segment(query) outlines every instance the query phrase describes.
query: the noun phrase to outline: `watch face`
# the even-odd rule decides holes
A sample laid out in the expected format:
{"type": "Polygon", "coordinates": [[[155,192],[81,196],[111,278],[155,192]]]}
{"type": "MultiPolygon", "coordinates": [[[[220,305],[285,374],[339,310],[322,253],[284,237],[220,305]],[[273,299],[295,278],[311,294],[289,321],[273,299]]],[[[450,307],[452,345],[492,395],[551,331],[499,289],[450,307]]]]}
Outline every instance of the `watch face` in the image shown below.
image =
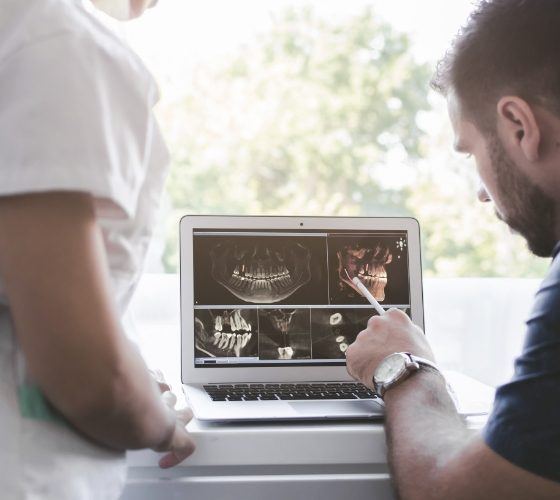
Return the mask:
{"type": "Polygon", "coordinates": [[[381,382],[385,383],[394,379],[403,370],[405,365],[405,361],[402,355],[397,353],[387,357],[378,367],[375,373],[375,379],[377,382],[381,382]]]}

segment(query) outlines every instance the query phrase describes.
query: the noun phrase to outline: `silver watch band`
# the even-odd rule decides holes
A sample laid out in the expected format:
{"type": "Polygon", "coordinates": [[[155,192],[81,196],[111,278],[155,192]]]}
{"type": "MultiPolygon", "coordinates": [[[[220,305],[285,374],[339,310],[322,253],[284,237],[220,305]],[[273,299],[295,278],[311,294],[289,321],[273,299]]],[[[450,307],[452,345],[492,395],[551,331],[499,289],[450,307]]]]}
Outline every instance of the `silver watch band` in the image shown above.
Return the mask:
{"type": "Polygon", "coordinates": [[[434,370],[438,373],[445,379],[442,373],[439,369],[436,364],[424,358],[413,355],[408,352],[397,353],[408,357],[409,361],[407,364],[407,370],[400,377],[389,384],[377,384],[374,376],[373,383],[378,396],[382,399],[384,396],[387,390],[399,384],[410,377],[414,372],[419,371],[422,367],[434,370]]]}

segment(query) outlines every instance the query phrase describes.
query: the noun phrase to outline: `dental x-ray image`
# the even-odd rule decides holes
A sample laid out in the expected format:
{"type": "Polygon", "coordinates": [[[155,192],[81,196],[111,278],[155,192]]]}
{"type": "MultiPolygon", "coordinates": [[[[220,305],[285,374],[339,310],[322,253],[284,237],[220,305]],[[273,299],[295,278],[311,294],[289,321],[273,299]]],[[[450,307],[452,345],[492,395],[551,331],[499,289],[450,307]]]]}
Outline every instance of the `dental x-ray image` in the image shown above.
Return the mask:
{"type": "Polygon", "coordinates": [[[199,305],[224,304],[318,304],[328,301],[325,246],[321,238],[302,238],[286,236],[233,236],[203,236],[194,238],[194,249],[196,266],[194,270],[195,294],[195,304],[199,305]]]}
{"type": "Polygon", "coordinates": [[[368,308],[359,309],[338,308],[330,309],[313,309],[311,312],[312,347],[313,359],[344,359],[346,351],[350,345],[354,342],[358,333],[366,328],[368,320],[376,312],[368,308]]]}
{"type": "Polygon", "coordinates": [[[260,308],[259,313],[259,359],[274,360],[311,359],[310,309],[268,309],[260,308]]]}
{"type": "Polygon", "coordinates": [[[364,236],[344,235],[330,235],[328,239],[329,257],[329,284],[331,304],[363,304],[367,302],[351,279],[357,277],[376,299],[382,304],[409,304],[409,287],[407,241],[405,233],[395,235],[364,236]]]}
{"type": "Polygon", "coordinates": [[[195,357],[212,357],[216,358],[227,357],[258,357],[257,310],[243,309],[222,310],[200,309],[195,309],[195,357]]]}

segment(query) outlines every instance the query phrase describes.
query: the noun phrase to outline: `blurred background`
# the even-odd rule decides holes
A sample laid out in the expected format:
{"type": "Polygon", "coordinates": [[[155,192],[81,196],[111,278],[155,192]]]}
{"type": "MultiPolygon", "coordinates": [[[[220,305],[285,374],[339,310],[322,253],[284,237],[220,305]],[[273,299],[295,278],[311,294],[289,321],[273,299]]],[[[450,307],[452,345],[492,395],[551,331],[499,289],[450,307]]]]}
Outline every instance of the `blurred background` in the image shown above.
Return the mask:
{"type": "MultiPolygon", "coordinates": [[[[152,296],[159,283],[163,283],[161,302],[177,291],[178,249],[178,219],[185,214],[407,215],[418,218],[422,230],[427,332],[444,367],[458,369],[494,386],[508,378],[523,338],[523,323],[538,281],[487,278],[538,278],[544,275],[549,261],[530,256],[523,241],[496,219],[491,204],[481,205],[476,198],[478,183],[473,160],[452,152],[452,135],[443,98],[430,90],[429,83],[437,62],[474,6],[470,0],[346,0],[207,0],[200,2],[181,0],[163,0],[139,20],[113,27],[140,54],[159,82],[162,98],[156,110],[173,158],[159,227],[149,255],[148,273],[170,273],[168,282],[156,276],[145,278],[142,290],[152,296]]],[[[156,321],[144,318],[146,347],[157,344],[151,332],[156,321]]],[[[179,315],[173,300],[174,310],[161,320],[170,328],[179,315]]],[[[178,341],[177,331],[169,336],[178,341]]]]}
{"type": "Polygon", "coordinates": [[[473,161],[452,152],[452,137],[443,98],[429,90],[429,81],[436,64],[473,7],[469,0],[398,0],[394,1],[336,0],[206,0],[202,2],[164,0],[140,19],[117,28],[145,61],[158,79],[162,96],[157,112],[173,158],[161,228],[153,247],[148,270],[175,272],[178,266],[177,221],[184,213],[336,215],[411,215],[419,219],[422,228],[424,273],[427,277],[488,276],[535,277],[543,274],[548,263],[529,256],[523,241],[496,220],[491,206],[481,206],[476,199],[477,180],[473,161]]]}

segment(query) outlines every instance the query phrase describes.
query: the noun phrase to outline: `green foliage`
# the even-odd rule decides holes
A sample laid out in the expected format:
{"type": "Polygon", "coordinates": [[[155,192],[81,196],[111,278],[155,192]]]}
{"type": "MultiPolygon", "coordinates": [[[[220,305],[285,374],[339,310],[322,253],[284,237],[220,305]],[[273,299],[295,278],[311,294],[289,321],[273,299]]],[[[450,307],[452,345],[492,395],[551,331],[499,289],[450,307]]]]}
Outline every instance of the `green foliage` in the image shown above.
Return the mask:
{"type": "Polygon", "coordinates": [[[191,83],[177,99],[161,111],[161,120],[170,144],[173,158],[168,190],[173,209],[164,261],[167,271],[178,269],[177,240],[177,218],[186,213],[231,214],[362,215],[415,215],[423,226],[424,265],[428,274],[452,276],[540,275],[544,264],[534,259],[494,220],[491,210],[476,207],[474,182],[456,168],[448,168],[448,156],[433,165],[420,160],[437,156],[451,148],[450,135],[431,130],[429,135],[418,126],[422,116],[432,109],[428,102],[428,83],[432,68],[415,62],[411,54],[409,38],[378,19],[370,8],[353,19],[325,21],[310,8],[288,10],[272,20],[272,27],[248,45],[235,49],[220,60],[209,61],[194,70],[191,83]]]}
{"type": "MultiPolygon", "coordinates": [[[[428,109],[425,84],[430,68],[415,63],[411,56],[408,37],[394,32],[390,26],[379,21],[369,8],[360,16],[346,22],[328,22],[316,16],[311,8],[301,10],[290,9],[273,21],[272,28],[253,43],[239,49],[224,60],[198,68],[184,96],[163,112],[163,121],[173,154],[173,164],[168,189],[174,208],[181,213],[218,213],[364,215],[404,214],[408,180],[404,177],[397,189],[383,185],[384,172],[391,168],[390,158],[399,157],[401,161],[418,155],[421,133],[414,120],[419,110],[428,109]]],[[[165,260],[168,270],[176,267],[175,243],[170,240],[165,260]]]]}

